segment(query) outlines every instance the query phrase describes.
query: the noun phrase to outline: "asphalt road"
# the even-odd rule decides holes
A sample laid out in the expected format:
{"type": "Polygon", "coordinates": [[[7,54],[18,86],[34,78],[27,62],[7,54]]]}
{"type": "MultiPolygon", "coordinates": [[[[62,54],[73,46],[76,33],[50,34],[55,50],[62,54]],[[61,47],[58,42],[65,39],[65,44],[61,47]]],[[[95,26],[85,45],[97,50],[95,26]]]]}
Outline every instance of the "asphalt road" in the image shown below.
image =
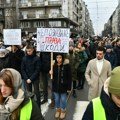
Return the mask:
{"type": "MultiPolygon", "coordinates": [[[[77,98],[73,98],[72,94],[70,95],[68,102],[67,102],[67,115],[66,115],[66,118],[64,120],[80,120],[80,117],[81,117],[81,112],[85,107],[84,106],[86,106],[86,102],[85,101],[87,101],[87,96],[88,96],[88,85],[87,85],[87,82],[85,83],[85,85],[84,85],[84,89],[81,90],[76,90],[77,91],[77,98]],[[81,105],[82,104],[82,107],[79,106],[79,104],[81,105]],[[85,102],[85,105],[83,104],[85,102]],[[83,103],[81,102],[84,101],[83,103]],[[78,113],[76,114],[76,112],[78,113]],[[76,111],[77,108],[77,111],[76,111]],[[74,116],[77,115],[77,116],[74,116]],[[78,104],[78,103],[80,103],[78,104]]],[[[54,116],[55,116],[55,108],[53,109],[49,107],[49,103],[46,103],[42,106],[42,108],[45,108],[46,110],[44,110],[45,112],[44,112],[44,118],[45,118],[45,120],[56,120],[54,116]]],[[[49,97],[50,97],[50,90],[49,90],[49,97]]]]}

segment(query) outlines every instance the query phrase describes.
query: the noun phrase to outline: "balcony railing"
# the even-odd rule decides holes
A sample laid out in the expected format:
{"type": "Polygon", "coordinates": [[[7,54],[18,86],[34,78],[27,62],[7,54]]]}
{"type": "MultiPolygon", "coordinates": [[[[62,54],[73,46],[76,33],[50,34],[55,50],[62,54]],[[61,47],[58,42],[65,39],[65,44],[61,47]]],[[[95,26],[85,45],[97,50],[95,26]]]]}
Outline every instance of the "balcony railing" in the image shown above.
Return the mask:
{"type": "Polygon", "coordinates": [[[28,14],[26,15],[20,15],[19,18],[20,20],[31,19],[44,19],[48,18],[48,16],[44,14],[28,14]]]}
{"type": "Polygon", "coordinates": [[[27,2],[29,3],[26,2],[22,3],[24,2],[20,3],[22,2],[19,3],[19,8],[24,7],[35,7],[39,6],[37,7],[42,6],[40,7],[45,6],[59,6],[57,5],[61,6],[62,2],[60,1],[47,1],[43,2],[27,2]]]}
{"type": "Polygon", "coordinates": [[[19,3],[19,7],[21,8],[22,7],[32,7],[43,6],[44,4],[44,2],[29,2],[27,3],[19,3]]]}
{"type": "Polygon", "coordinates": [[[16,7],[16,3],[12,2],[10,3],[6,3],[2,6],[7,7],[16,7]]]}
{"type": "Polygon", "coordinates": [[[62,1],[48,1],[48,5],[61,5],[62,3],[62,1]]]}
{"type": "Polygon", "coordinates": [[[59,13],[60,14],[49,14],[49,18],[62,18],[63,16],[63,15],[59,13]]]}

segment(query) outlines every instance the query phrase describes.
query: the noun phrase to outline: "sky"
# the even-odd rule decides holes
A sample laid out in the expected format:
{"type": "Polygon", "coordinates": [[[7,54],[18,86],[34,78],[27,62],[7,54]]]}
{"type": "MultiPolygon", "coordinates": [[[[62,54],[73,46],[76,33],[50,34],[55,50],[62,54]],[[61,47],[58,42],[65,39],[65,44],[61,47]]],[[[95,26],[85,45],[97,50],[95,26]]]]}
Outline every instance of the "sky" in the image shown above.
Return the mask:
{"type": "Polygon", "coordinates": [[[88,9],[90,14],[90,18],[92,21],[95,34],[96,35],[100,35],[102,31],[104,28],[104,24],[107,23],[108,20],[112,14],[115,10],[118,4],[118,0],[83,0],[87,6],[88,9]]]}

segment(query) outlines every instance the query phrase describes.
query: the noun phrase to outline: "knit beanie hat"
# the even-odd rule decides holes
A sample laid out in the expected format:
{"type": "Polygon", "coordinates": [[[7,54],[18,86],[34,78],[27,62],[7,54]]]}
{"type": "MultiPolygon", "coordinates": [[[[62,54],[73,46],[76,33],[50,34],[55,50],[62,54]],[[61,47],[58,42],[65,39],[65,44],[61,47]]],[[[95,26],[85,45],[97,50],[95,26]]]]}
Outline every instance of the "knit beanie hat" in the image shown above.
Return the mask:
{"type": "Polygon", "coordinates": [[[110,81],[108,87],[108,91],[113,94],[119,96],[120,96],[120,67],[117,67],[113,69],[111,73],[111,76],[110,81]]]}

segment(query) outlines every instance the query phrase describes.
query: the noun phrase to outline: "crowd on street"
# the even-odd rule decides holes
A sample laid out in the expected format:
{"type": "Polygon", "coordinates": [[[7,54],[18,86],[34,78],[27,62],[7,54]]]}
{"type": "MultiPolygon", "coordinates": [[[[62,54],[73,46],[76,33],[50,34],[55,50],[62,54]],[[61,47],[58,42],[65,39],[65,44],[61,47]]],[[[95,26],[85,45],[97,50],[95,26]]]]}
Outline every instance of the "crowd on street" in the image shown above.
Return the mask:
{"type": "Polygon", "coordinates": [[[52,85],[51,90],[51,104],[49,105],[51,109],[56,109],[55,116],[56,119],[63,119],[67,117],[66,112],[70,112],[67,109],[67,93],[72,90],[72,96],[75,100],[77,97],[77,91],[84,89],[85,80],[87,81],[88,87],[88,100],[90,101],[83,116],[82,120],[120,120],[120,72],[120,38],[100,37],[87,37],[89,38],[80,37],[75,39],[70,37],[69,44],[69,53],[64,53],[54,52],[52,62],[51,59],[51,52],[38,52],[36,49],[36,39],[32,36],[27,40],[22,37],[22,45],[4,45],[4,41],[0,41],[0,104],[0,120],[8,120],[6,119],[14,120],[45,120],[41,112],[41,104],[45,104],[48,100],[49,95],[48,90],[48,81],[50,80],[52,85]],[[43,99],[40,99],[42,95],[43,99]]]}

